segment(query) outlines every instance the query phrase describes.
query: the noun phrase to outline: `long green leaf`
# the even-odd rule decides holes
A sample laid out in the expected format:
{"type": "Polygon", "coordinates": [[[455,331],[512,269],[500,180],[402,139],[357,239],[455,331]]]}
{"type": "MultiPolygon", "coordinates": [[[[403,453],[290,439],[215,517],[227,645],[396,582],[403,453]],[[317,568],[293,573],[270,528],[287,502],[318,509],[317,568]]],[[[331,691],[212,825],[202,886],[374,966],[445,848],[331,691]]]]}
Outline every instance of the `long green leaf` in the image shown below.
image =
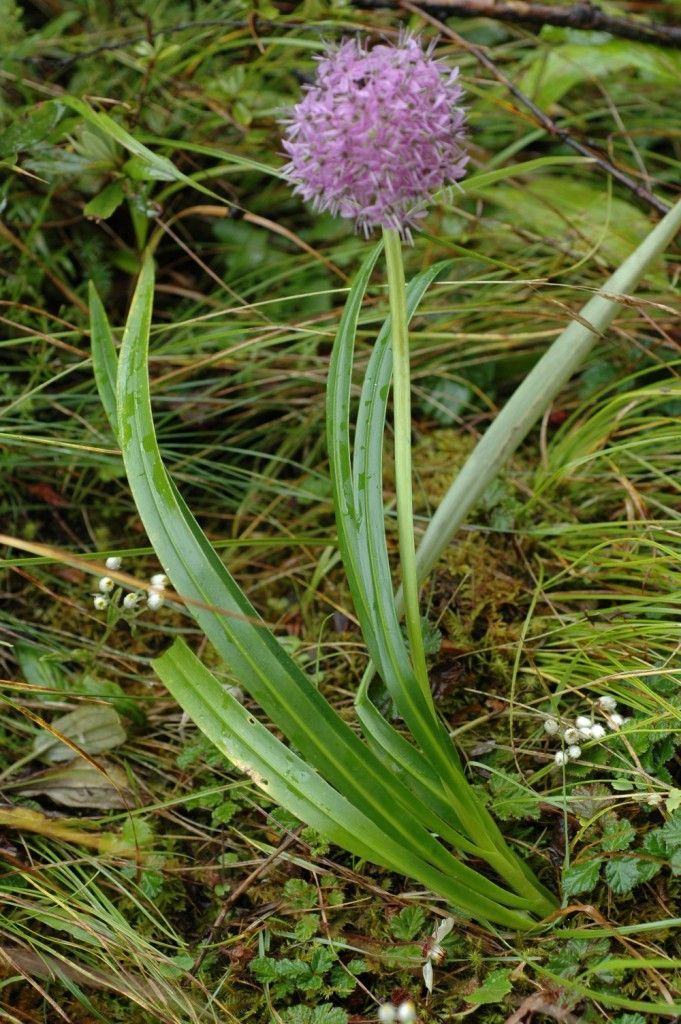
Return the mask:
{"type": "MultiPolygon", "coordinates": [[[[369,650],[402,716],[421,742],[430,743],[436,725],[432,707],[427,706],[414,679],[404,641],[395,615],[389,615],[394,602],[387,552],[378,565],[371,552],[367,536],[375,528],[385,550],[384,520],[382,503],[369,514],[366,505],[368,491],[381,490],[381,467],[374,460],[368,468],[369,448],[381,447],[390,376],[390,316],[385,322],[376,340],[362,390],[356,433],[354,463],[351,454],[350,431],[350,397],[354,343],[363,294],[382,246],[377,246],[368,256],[356,276],[339,325],[330,365],[327,390],[327,425],[330,468],[336,509],[339,544],[355,606],[369,650]],[[378,417],[369,413],[379,401],[381,412],[378,417]]],[[[365,705],[365,725],[373,723],[375,739],[385,741],[390,738],[390,753],[406,774],[412,772],[419,756],[416,750],[410,755],[407,743],[365,705]]],[[[407,296],[408,316],[412,316],[428,286],[444,266],[437,266],[419,275],[409,286],[407,296]]],[[[431,766],[424,760],[420,777],[414,776],[414,785],[420,788],[428,780],[434,788],[440,788],[431,766]]],[[[468,844],[460,834],[461,825],[450,812],[445,819],[457,831],[460,845],[465,849],[468,844]]]]}
{"type": "MultiPolygon", "coordinates": [[[[453,808],[444,818],[446,832],[453,828],[459,833],[458,844],[464,850],[474,847],[520,893],[533,892],[538,913],[549,913],[554,907],[554,899],[523,862],[508,848],[497,825],[467,783],[451,740],[415,678],[397,616],[386,544],[382,490],[382,454],[384,426],[391,370],[389,317],[374,344],[361,395],[355,440],[354,466],[350,458],[349,410],[351,372],[359,304],[349,299],[338,329],[329,372],[327,421],[330,466],[336,507],[339,541],[357,613],[371,654],[390,693],[423,753],[413,749],[386,724],[380,726],[378,713],[363,701],[364,722],[374,729],[374,740],[389,743],[391,755],[401,768],[405,784],[420,795],[433,794],[420,812],[443,810],[442,795],[453,808]],[[432,780],[433,770],[440,779],[432,780]]],[[[426,289],[447,264],[437,265],[417,276],[407,289],[407,316],[411,319],[426,289]]],[[[351,290],[365,289],[374,254],[366,260],[351,290]]]]}
{"type": "Polygon", "coordinates": [[[464,911],[478,918],[523,929],[531,927],[530,920],[517,912],[503,907],[465,886],[466,875],[476,874],[461,864],[462,880],[448,877],[406,852],[403,845],[384,833],[375,823],[340,795],[301,759],[290,751],[225,690],[179,638],[168,651],[153,662],[156,672],[175,698],[198,726],[227,758],[250,777],[254,784],[301,820],[311,825],[325,837],[358,856],[414,878],[452,901],[464,911]]]}
{"type": "Polygon", "coordinates": [[[325,700],[263,624],[254,609],[215,553],[169,478],[162,461],[154,433],[147,367],[148,341],[153,299],[153,262],[146,257],[124,333],[119,362],[117,400],[120,439],[128,480],[140,515],[152,545],[178,593],[192,602],[189,607],[202,629],[245,688],[300,751],[303,758],[406,851],[441,868],[451,878],[465,878],[467,885],[480,894],[516,907],[528,904],[460,863],[423,826],[404,816],[400,785],[325,700]]]}
{"type": "Polygon", "coordinates": [[[116,400],[116,384],[118,361],[113,336],[107,315],[93,282],[89,282],[89,298],[91,346],[94,374],[100,399],[114,435],[118,437],[118,426],[116,400]]]}

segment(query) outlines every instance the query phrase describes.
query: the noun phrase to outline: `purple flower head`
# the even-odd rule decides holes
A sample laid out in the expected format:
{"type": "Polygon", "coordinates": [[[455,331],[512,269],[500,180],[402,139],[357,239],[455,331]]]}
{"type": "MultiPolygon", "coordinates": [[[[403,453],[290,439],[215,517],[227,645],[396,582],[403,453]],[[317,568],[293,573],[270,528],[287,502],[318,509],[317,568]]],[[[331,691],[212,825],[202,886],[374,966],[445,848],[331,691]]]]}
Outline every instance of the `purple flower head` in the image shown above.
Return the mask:
{"type": "Polygon", "coordinates": [[[451,70],[432,57],[432,45],[425,51],[414,36],[403,36],[398,46],[378,45],[369,51],[354,39],[346,41],[320,59],[316,83],[307,87],[303,98],[287,117],[283,146],[290,159],[283,171],[299,195],[313,202],[315,209],[354,219],[367,235],[376,225],[396,229],[409,241],[410,230],[425,213],[425,207],[436,191],[464,176],[467,159],[463,149],[465,114],[457,104],[462,95],[457,68],[451,70]]]}

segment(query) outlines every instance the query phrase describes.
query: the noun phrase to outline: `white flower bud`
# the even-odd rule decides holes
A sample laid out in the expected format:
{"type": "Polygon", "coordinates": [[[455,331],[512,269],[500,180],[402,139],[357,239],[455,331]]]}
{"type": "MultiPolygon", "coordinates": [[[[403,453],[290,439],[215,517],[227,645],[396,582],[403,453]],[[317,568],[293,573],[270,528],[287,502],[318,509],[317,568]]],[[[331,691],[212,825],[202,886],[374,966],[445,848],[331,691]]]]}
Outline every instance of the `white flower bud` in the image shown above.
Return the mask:
{"type": "Polygon", "coordinates": [[[166,574],[160,573],[152,576],[150,580],[151,587],[154,589],[158,589],[162,590],[166,588],[168,584],[168,578],[166,574]]]}
{"type": "Polygon", "coordinates": [[[584,716],[583,715],[576,717],[575,724],[578,729],[589,728],[591,727],[592,722],[590,717],[584,716]]]}
{"type": "Polygon", "coordinates": [[[570,745],[567,750],[568,757],[571,759],[580,759],[582,752],[581,747],[577,745],[570,745]]]}
{"type": "Polygon", "coordinates": [[[147,606],[150,610],[155,611],[159,609],[163,605],[164,601],[162,594],[153,590],[148,596],[147,601],[147,606]]]}
{"type": "Polygon", "coordinates": [[[106,559],[105,565],[108,570],[116,571],[120,569],[122,564],[122,558],[115,556],[111,556],[106,559]]]}
{"type": "Polygon", "coordinates": [[[589,725],[588,727],[582,727],[578,730],[580,738],[587,739],[592,738],[593,734],[593,726],[589,725]]]}
{"type": "Polygon", "coordinates": [[[402,1024],[412,1024],[416,1019],[416,1007],[412,1000],[407,1000],[402,1002],[397,1009],[397,1020],[402,1024]]]}
{"type": "Polygon", "coordinates": [[[559,766],[564,766],[569,760],[569,756],[567,752],[561,751],[557,751],[554,757],[555,764],[559,766]]]}
{"type": "Polygon", "coordinates": [[[99,611],[103,611],[108,607],[109,603],[109,598],[101,594],[97,594],[99,595],[94,596],[93,601],[94,608],[99,611]]]}
{"type": "Polygon", "coordinates": [[[110,577],[106,576],[99,579],[98,586],[99,590],[103,593],[109,593],[113,590],[114,586],[114,581],[110,577]]]}
{"type": "Polygon", "coordinates": [[[611,730],[617,730],[625,723],[625,719],[620,714],[616,713],[612,713],[609,719],[608,724],[611,730]]]}
{"type": "Polygon", "coordinates": [[[600,707],[607,711],[615,711],[617,704],[616,700],[612,696],[604,695],[598,698],[598,703],[600,707]]]}
{"type": "Polygon", "coordinates": [[[136,593],[129,593],[124,596],[123,602],[123,607],[127,610],[133,610],[137,607],[139,600],[139,595],[136,593]]]}
{"type": "Polygon", "coordinates": [[[558,733],[559,729],[559,724],[556,719],[552,718],[548,718],[543,722],[543,727],[545,731],[548,735],[554,735],[558,733]]]}
{"type": "Polygon", "coordinates": [[[566,743],[570,744],[578,742],[579,737],[579,732],[577,729],[570,727],[565,730],[563,734],[564,739],[566,743]]]}
{"type": "Polygon", "coordinates": [[[598,724],[594,724],[591,729],[591,737],[594,739],[602,739],[606,735],[606,731],[602,725],[598,724]]]}
{"type": "Polygon", "coordinates": [[[379,1006],[378,1011],[378,1020],[383,1024],[390,1024],[395,1020],[396,1012],[395,1006],[391,1003],[386,1003],[379,1006]]]}

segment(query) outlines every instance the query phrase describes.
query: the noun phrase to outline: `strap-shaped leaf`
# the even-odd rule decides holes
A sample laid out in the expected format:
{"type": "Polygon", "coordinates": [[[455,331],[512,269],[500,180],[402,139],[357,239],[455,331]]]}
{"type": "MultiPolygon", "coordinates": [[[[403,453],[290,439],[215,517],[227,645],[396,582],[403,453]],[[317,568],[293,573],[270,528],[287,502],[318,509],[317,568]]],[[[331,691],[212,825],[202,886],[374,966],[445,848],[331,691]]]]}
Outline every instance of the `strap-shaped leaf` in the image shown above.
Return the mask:
{"type": "MultiPolygon", "coordinates": [[[[363,723],[374,729],[373,739],[387,747],[400,768],[405,785],[420,796],[433,794],[420,808],[420,816],[431,815],[439,823],[434,826],[440,834],[458,832],[460,849],[472,849],[489,862],[518,892],[531,893],[538,913],[550,913],[555,901],[530,870],[506,845],[500,830],[465,779],[455,749],[430,700],[415,677],[400,627],[392,587],[385,532],[382,490],[382,448],[387,398],[391,375],[390,316],[386,320],[373,347],[362,390],[352,460],[349,423],[352,364],[361,297],[378,254],[374,252],[367,257],[353,285],[336,336],[329,374],[327,397],[327,422],[329,457],[336,509],[339,542],[356,610],[371,655],[391,695],[422,752],[414,749],[387,724],[380,726],[378,712],[363,700],[363,723]],[[449,803],[451,808],[441,821],[436,817],[449,803]]],[[[426,289],[447,264],[437,265],[418,275],[407,288],[407,316],[411,319],[426,289]]]]}
{"type": "Polygon", "coordinates": [[[94,374],[99,396],[113,433],[117,438],[118,430],[116,399],[116,383],[118,363],[112,330],[101,300],[93,283],[89,282],[89,293],[91,348],[94,374]]]}
{"type": "Polygon", "coordinates": [[[251,715],[217,680],[182,641],[178,639],[164,655],[154,661],[154,669],[171,693],[198,726],[227,758],[250,777],[254,784],[301,820],[312,826],[326,838],[358,856],[416,879],[475,917],[523,929],[531,928],[531,920],[520,913],[500,906],[469,887],[467,877],[477,873],[459,864],[461,877],[448,877],[409,853],[336,791],[251,715]]]}
{"type": "Polygon", "coordinates": [[[124,333],[119,362],[117,393],[119,436],[129,483],[140,515],[151,542],[176,591],[191,602],[188,606],[207,636],[243,686],[298,749],[305,761],[405,850],[441,869],[451,879],[466,879],[466,885],[483,897],[514,906],[527,906],[528,900],[510,893],[459,862],[426,828],[403,813],[405,798],[400,782],[392,776],[325,700],[271,634],[210,545],[165,470],[155,436],[151,408],[147,364],[154,277],[152,260],[145,259],[124,333]]]}

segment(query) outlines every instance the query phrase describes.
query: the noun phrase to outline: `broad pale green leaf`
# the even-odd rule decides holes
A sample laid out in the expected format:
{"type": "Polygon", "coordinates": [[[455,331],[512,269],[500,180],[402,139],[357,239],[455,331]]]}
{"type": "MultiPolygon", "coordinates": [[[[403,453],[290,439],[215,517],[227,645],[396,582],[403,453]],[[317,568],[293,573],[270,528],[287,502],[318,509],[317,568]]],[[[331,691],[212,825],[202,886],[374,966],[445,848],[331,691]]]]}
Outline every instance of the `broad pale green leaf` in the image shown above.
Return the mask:
{"type": "MultiPolygon", "coordinates": [[[[571,248],[583,253],[590,253],[594,249],[605,257],[611,265],[618,266],[646,236],[650,227],[649,220],[644,212],[624,199],[609,196],[602,184],[565,175],[559,177],[547,175],[533,177],[522,189],[509,185],[494,185],[477,191],[485,192],[489,201],[504,208],[508,220],[531,227],[545,239],[568,240],[571,248]]],[[[664,286],[666,279],[661,260],[655,268],[656,280],[664,286]]]]}
{"type": "Polygon", "coordinates": [[[54,699],[54,692],[68,690],[68,683],[65,675],[59,666],[52,660],[48,658],[48,651],[28,641],[18,640],[14,645],[13,650],[25,680],[32,685],[46,688],[48,692],[35,694],[39,699],[46,700],[54,699]]]}
{"type": "Polygon", "coordinates": [[[75,710],[53,720],[51,724],[54,733],[44,730],[35,737],[33,745],[33,753],[51,762],[66,761],[76,756],[72,747],[65,743],[60,737],[63,736],[88,754],[97,754],[114,748],[125,742],[126,735],[117,712],[109,705],[82,705],[75,710]]]}
{"type": "Polygon", "coordinates": [[[560,100],[568,91],[581,82],[609,78],[627,68],[635,68],[643,80],[667,83],[671,89],[679,89],[681,85],[681,56],[673,50],[658,49],[645,44],[627,40],[611,40],[597,45],[573,43],[551,47],[538,53],[520,81],[520,88],[530,96],[537,105],[545,109],[560,100]]]}
{"type": "Polygon", "coordinates": [[[129,781],[127,773],[117,765],[98,759],[99,768],[86,762],[80,757],[62,767],[52,768],[34,775],[23,781],[20,791],[24,797],[46,795],[54,802],[64,806],[104,809],[123,809],[134,806],[135,800],[129,789],[129,781]]]}

